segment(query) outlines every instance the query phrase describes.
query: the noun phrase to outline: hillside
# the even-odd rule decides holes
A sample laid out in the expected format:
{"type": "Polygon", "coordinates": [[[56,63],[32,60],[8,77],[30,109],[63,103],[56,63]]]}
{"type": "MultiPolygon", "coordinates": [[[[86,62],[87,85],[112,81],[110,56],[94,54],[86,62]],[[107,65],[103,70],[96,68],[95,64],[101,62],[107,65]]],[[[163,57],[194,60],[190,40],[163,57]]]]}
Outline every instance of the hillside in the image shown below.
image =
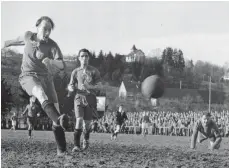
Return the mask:
{"type": "MultiPolygon", "coordinates": [[[[103,90],[106,92],[107,102],[106,102],[109,106],[108,110],[116,109],[118,104],[123,103],[126,105],[129,111],[134,111],[138,110],[151,109],[153,108],[150,101],[149,101],[142,97],[143,96],[139,93],[138,92],[138,96],[129,96],[124,100],[119,99],[118,96],[118,87],[111,86],[110,87],[109,82],[104,82],[103,90]]],[[[20,68],[22,57],[20,56],[12,56],[10,57],[2,57],[1,63],[2,67],[1,69],[2,71],[2,78],[5,78],[8,83],[12,86],[12,92],[14,95],[14,101],[18,103],[23,103],[20,101],[19,94],[19,89],[18,91],[19,86],[18,77],[20,73],[20,68]]],[[[204,85],[202,85],[206,87],[200,87],[203,88],[199,90],[197,89],[188,89],[170,88],[166,88],[164,95],[161,99],[181,99],[189,95],[190,96],[194,98],[192,99],[196,99],[197,96],[201,96],[201,97],[205,103],[208,103],[208,87],[205,83],[204,85]]],[[[226,99],[228,99],[229,95],[229,87],[227,86],[223,86],[223,88],[221,92],[212,90],[212,103],[219,103],[223,104],[226,99]]],[[[71,61],[66,61],[68,75],[70,76],[72,70],[76,68],[76,66],[75,62],[71,61]]],[[[134,88],[128,88],[129,93],[128,94],[128,95],[132,95],[137,94],[132,91],[136,89],[134,88]],[[129,92],[133,92],[132,94],[129,92]]],[[[130,85],[128,85],[128,87],[133,87],[130,85]]],[[[213,87],[211,88],[214,88],[214,84],[213,87]]]]}

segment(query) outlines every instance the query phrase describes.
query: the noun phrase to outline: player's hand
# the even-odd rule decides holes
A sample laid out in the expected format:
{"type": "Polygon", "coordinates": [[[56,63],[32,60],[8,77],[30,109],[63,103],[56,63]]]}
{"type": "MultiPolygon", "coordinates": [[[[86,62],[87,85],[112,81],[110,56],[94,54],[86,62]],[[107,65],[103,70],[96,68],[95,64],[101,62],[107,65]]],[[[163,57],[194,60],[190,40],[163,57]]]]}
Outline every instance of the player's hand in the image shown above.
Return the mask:
{"type": "Polygon", "coordinates": [[[47,68],[49,73],[51,73],[51,69],[50,60],[49,58],[44,58],[42,61],[43,65],[44,63],[46,67],[47,68]]]}
{"type": "Polygon", "coordinates": [[[81,87],[82,89],[88,92],[91,92],[87,89],[90,89],[89,85],[85,84],[82,84],[81,87]]]}
{"type": "Polygon", "coordinates": [[[69,92],[74,92],[75,90],[74,86],[70,85],[69,84],[67,88],[69,92]]]}
{"type": "Polygon", "coordinates": [[[47,68],[49,73],[54,76],[55,75],[61,71],[62,69],[63,71],[64,66],[63,62],[59,60],[53,60],[46,57],[46,58],[43,59],[42,62],[47,68]]]}

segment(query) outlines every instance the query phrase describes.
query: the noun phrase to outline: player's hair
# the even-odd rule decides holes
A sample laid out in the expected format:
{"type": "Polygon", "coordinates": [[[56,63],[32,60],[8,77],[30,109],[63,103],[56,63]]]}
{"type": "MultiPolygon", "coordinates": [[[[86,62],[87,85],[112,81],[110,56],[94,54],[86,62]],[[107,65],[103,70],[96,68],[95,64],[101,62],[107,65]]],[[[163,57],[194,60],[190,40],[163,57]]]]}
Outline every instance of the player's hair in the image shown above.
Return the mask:
{"type": "Polygon", "coordinates": [[[87,56],[90,56],[90,53],[88,49],[82,48],[84,49],[79,50],[77,58],[78,57],[79,57],[81,52],[85,52],[89,55],[87,56]]]}
{"type": "Polygon", "coordinates": [[[54,29],[55,25],[51,18],[47,16],[43,16],[39,18],[36,23],[36,27],[38,27],[43,20],[47,21],[51,23],[52,29],[54,29]]]}

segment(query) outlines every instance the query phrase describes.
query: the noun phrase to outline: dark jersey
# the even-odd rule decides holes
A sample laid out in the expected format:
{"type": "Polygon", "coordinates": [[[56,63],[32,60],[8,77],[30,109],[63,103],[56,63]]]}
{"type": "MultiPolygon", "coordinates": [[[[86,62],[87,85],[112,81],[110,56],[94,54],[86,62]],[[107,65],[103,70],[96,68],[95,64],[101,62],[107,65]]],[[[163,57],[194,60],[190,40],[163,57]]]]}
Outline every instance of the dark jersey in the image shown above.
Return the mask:
{"type": "Polygon", "coordinates": [[[122,125],[123,123],[123,117],[121,112],[117,111],[115,117],[115,123],[118,125],[122,125]]]}
{"type": "Polygon", "coordinates": [[[124,121],[128,120],[128,118],[125,112],[123,112],[122,115],[123,122],[126,122],[124,121]]]}
{"type": "Polygon", "coordinates": [[[142,122],[145,123],[150,123],[149,116],[146,115],[142,117],[142,122]]]}

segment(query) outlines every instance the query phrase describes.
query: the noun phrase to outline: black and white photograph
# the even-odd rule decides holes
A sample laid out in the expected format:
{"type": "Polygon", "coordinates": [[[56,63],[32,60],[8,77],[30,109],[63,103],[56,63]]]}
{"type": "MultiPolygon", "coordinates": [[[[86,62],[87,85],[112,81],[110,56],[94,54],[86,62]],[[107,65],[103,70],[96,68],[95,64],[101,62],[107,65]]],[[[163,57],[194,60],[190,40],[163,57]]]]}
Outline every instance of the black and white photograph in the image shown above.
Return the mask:
{"type": "Polygon", "coordinates": [[[229,168],[229,1],[223,1],[1,1],[1,167],[6,168],[229,168]]]}

